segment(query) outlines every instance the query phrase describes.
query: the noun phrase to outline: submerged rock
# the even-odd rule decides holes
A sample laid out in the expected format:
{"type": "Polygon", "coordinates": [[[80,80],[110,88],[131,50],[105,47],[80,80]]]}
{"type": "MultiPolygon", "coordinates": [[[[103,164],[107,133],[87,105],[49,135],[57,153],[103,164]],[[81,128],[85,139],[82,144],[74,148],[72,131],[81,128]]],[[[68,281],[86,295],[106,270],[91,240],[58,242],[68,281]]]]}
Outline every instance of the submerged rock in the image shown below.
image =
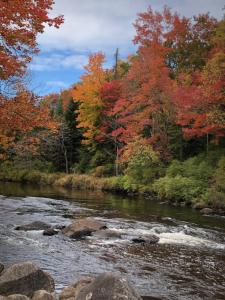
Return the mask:
{"type": "Polygon", "coordinates": [[[20,294],[25,295],[32,298],[33,293],[38,290],[43,289],[49,292],[54,292],[54,281],[52,277],[47,273],[43,271],[37,266],[31,262],[26,262],[24,263],[15,264],[8,268],[4,272],[0,277],[0,294],[5,296],[15,294],[20,294]]]}
{"type": "Polygon", "coordinates": [[[55,300],[56,298],[55,293],[50,293],[45,290],[37,290],[39,291],[35,291],[35,293],[33,295],[32,300],[55,300]]]}
{"type": "Polygon", "coordinates": [[[90,236],[93,232],[107,228],[106,226],[103,222],[96,220],[92,218],[85,218],[83,219],[79,219],[75,221],[71,224],[66,227],[62,230],[62,233],[71,238],[77,239],[81,239],[85,237],[86,236],[90,236]]]}
{"type": "Polygon", "coordinates": [[[43,231],[43,235],[48,236],[52,236],[58,234],[58,231],[52,228],[48,229],[47,229],[43,231]]]}
{"type": "Polygon", "coordinates": [[[4,265],[0,262],[0,275],[2,273],[4,269],[4,265]]]}
{"type": "Polygon", "coordinates": [[[78,282],[63,289],[59,296],[59,300],[75,300],[78,294],[82,288],[89,284],[93,281],[93,278],[88,277],[84,277],[79,281],[78,282]]]}
{"type": "Polygon", "coordinates": [[[40,221],[34,221],[34,222],[24,225],[22,225],[15,227],[15,230],[21,230],[25,231],[36,230],[43,230],[50,229],[51,227],[50,225],[44,222],[40,221]]]}
{"type": "Polygon", "coordinates": [[[114,230],[111,230],[107,229],[105,230],[101,230],[94,232],[94,234],[93,235],[100,238],[109,239],[119,239],[121,238],[121,234],[118,232],[114,230]]]}
{"type": "Polygon", "coordinates": [[[200,213],[204,215],[209,215],[213,214],[214,210],[213,212],[213,209],[209,208],[204,208],[200,210],[200,213]]]}
{"type": "Polygon", "coordinates": [[[7,297],[9,298],[7,299],[12,300],[28,300],[31,299],[27,297],[27,296],[19,294],[14,294],[7,297]]]}
{"type": "Polygon", "coordinates": [[[29,300],[31,299],[27,297],[27,296],[19,294],[14,294],[7,297],[8,296],[0,296],[0,300],[29,300]]]}
{"type": "Polygon", "coordinates": [[[140,237],[132,239],[132,242],[140,244],[140,243],[143,244],[155,244],[159,242],[159,237],[155,235],[150,235],[147,237],[143,237],[145,238],[140,237]]]}
{"type": "Polygon", "coordinates": [[[134,289],[128,282],[126,279],[113,273],[103,273],[94,279],[92,282],[81,288],[74,300],[107,300],[111,299],[120,300],[140,300],[142,299],[134,289]]]}

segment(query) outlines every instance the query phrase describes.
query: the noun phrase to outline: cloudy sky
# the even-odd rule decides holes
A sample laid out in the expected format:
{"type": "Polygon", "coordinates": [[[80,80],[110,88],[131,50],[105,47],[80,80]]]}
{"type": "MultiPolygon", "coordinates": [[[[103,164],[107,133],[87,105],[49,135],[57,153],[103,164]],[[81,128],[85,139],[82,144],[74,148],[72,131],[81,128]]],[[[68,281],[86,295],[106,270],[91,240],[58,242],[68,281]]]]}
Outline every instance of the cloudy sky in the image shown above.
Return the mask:
{"type": "Polygon", "coordinates": [[[124,58],[128,55],[135,52],[135,48],[132,42],[135,32],[132,24],[136,20],[137,13],[145,11],[150,4],[154,10],[161,10],[165,4],[182,15],[190,17],[199,13],[208,12],[215,17],[220,19],[223,14],[224,0],[55,0],[55,4],[51,15],[56,15],[63,14],[65,19],[64,23],[59,29],[51,28],[46,28],[45,33],[39,36],[38,40],[41,51],[39,55],[35,57],[30,66],[33,90],[39,94],[45,94],[63,89],[68,87],[73,83],[79,81],[79,78],[83,71],[82,66],[86,64],[88,55],[94,52],[103,51],[107,58],[106,65],[111,65],[116,48],[119,48],[120,57],[124,58]]]}

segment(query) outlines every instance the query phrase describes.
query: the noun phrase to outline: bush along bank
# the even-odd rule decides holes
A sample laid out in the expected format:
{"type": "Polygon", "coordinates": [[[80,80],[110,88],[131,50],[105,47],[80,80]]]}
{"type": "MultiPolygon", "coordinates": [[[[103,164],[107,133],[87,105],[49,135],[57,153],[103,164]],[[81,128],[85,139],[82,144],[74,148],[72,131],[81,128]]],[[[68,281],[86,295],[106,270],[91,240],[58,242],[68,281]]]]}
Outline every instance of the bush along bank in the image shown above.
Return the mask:
{"type": "Polygon", "coordinates": [[[143,195],[168,202],[175,206],[182,206],[187,205],[197,209],[212,208],[211,213],[224,214],[225,208],[225,156],[221,153],[213,151],[207,154],[201,154],[183,161],[174,160],[167,166],[163,165],[156,159],[148,160],[148,164],[144,161],[139,162],[134,157],[127,166],[123,175],[115,177],[100,177],[84,174],[46,173],[36,170],[17,169],[12,166],[1,165],[0,174],[0,181],[6,181],[30,183],[35,183],[41,185],[49,185],[82,190],[98,190],[121,193],[133,196],[143,195]]]}

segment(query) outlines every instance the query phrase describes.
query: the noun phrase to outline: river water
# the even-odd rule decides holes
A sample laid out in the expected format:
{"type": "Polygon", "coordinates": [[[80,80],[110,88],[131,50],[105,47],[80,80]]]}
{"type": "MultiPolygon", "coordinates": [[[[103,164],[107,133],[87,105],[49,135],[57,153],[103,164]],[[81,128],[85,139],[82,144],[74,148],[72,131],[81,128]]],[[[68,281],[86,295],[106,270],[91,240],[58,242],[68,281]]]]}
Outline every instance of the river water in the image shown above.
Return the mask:
{"type": "Polygon", "coordinates": [[[48,187],[42,187],[9,183],[0,183],[0,260],[7,266],[17,262],[32,261],[48,272],[54,277],[57,291],[85,276],[90,276],[109,271],[120,273],[128,279],[145,299],[176,299],[180,300],[217,299],[225,299],[225,218],[216,216],[202,216],[197,212],[187,208],[176,208],[147,199],[134,199],[97,192],[85,192],[48,187]],[[72,240],[60,234],[50,237],[42,235],[42,231],[14,231],[15,226],[41,220],[52,225],[67,225],[74,219],[88,216],[105,221],[108,227],[122,234],[122,239],[103,239],[99,237],[91,237],[85,240],[79,241],[72,240]],[[131,240],[136,237],[146,237],[150,234],[156,234],[160,239],[159,243],[155,245],[145,245],[133,244],[131,240]]]}

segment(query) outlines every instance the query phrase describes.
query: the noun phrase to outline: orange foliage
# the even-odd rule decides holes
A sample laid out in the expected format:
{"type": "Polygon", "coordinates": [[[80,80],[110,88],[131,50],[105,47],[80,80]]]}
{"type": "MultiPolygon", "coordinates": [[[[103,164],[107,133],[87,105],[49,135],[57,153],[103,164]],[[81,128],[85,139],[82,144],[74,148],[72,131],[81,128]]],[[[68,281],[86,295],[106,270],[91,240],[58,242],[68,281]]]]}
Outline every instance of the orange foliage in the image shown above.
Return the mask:
{"type": "Polygon", "coordinates": [[[106,73],[103,69],[103,63],[105,58],[102,53],[98,53],[90,56],[88,65],[85,66],[86,73],[81,77],[81,83],[77,84],[72,93],[74,101],[78,101],[80,104],[78,114],[79,127],[85,129],[84,137],[86,138],[86,142],[89,143],[93,140],[96,135],[98,131],[97,124],[98,119],[100,115],[102,106],[103,104],[100,95],[101,90],[102,86],[106,80],[106,73]]]}
{"type": "Polygon", "coordinates": [[[62,16],[51,18],[47,15],[51,9],[54,2],[53,0],[8,0],[6,1],[0,0],[0,33],[1,37],[0,54],[0,80],[6,80],[12,76],[18,76],[22,75],[28,62],[30,62],[32,55],[38,51],[36,40],[37,33],[42,33],[46,24],[57,27],[63,22],[62,16]]]}

